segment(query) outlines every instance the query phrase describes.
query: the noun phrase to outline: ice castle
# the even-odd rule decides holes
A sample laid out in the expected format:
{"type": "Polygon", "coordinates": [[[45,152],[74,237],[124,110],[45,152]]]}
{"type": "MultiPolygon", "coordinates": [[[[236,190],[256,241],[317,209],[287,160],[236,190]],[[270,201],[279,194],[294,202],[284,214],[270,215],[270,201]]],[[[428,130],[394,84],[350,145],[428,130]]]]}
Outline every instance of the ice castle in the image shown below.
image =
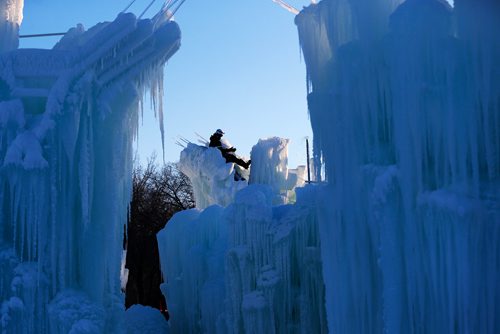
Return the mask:
{"type": "MultiPolygon", "coordinates": [[[[250,184],[232,180],[233,167],[225,164],[217,149],[188,146],[181,157],[181,167],[193,180],[198,208],[176,214],[159,235],[165,293],[171,314],[170,332],[181,333],[500,333],[500,38],[500,4],[495,0],[455,0],[453,8],[445,0],[324,0],[303,9],[295,18],[307,72],[307,98],[314,139],[314,159],[318,176],[324,168],[326,183],[297,187],[302,171],[291,172],[286,165],[286,141],[278,138],[260,141],[252,152],[250,184]]],[[[131,143],[137,128],[139,100],[145,90],[161,93],[163,63],[179,48],[180,30],[163,12],[149,20],[139,20],[131,14],[120,14],[115,21],[97,25],[86,31],[80,25],[70,30],[52,50],[17,50],[17,31],[22,18],[22,0],[0,0],[0,326],[5,333],[103,333],[124,331],[119,278],[122,226],[130,193],[131,143]]],[[[156,321],[151,313],[141,320],[156,321]]]]}

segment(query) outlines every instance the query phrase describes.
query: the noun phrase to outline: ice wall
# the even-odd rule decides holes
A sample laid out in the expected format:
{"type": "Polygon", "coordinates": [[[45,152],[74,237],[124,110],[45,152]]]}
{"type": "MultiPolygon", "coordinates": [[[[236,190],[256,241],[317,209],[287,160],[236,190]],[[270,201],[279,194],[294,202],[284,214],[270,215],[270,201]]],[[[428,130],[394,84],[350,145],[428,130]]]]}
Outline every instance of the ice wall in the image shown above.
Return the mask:
{"type": "Polygon", "coordinates": [[[211,206],[202,211],[195,209],[181,212],[175,215],[158,235],[161,263],[166,280],[162,289],[167,298],[172,317],[170,322],[173,333],[326,333],[326,318],[322,277],[318,228],[316,212],[317,192],[310,188],[298,189],[297,201],[294,205],[272,206],[274,194],[270,187],[252,184],[237,193],[233,203],[226,208],[211,206]]]}
{"type": "Polygon", "coordinates": [[[18,48],[18,44],[19,28],[23,19],[23,12],[24,0],[0,0],[0,53],[9,51],[14,50],[18,48]]]}
{"type": "MultiPolygon", "coordinates": [[[[303,9],[300,14],[295,17],[295,22],[299,28],[298,30],[299,40],[306,64],[307,82],[308,93],[313,90],[317,93],[330,91],[332,83],[331,74],[334,69],[339,47],[353,41],[359,41],[368,49],[388,31],[388,15],[404,0],[324,0],[303,9]]],[[[321,165],[323,161],[321,154],[321,146],[327,145],[323,140],[330,140],[328,130],[323,124],[319,114],[310,111],[311,124],[315,134],[313,144],[313,160],[316,167],[311,169],[315,171],[312,179],[321,180],[321,165]]]]}
{"type": "MultiPolygon", "coordinates": [[[[498,259],[500,239],[500,52],[498,35],[500,20],[499,4],[495,1],[456,1],[454,10],[443,0],[407,0],[389,16],[380,16],[378,21],[356,21],[343,14],[347,7],[351,12],[364,1],[325,1],[304,10],[296,19],[307,68],[310,91],[308,102],[314,136],[315,157],[324,159],[329,189],[321,199],[320,224],[323,266],[329,333],[408,333],[412,332],[433,333],[497,333],[500,329],[500,263],[498,259]],[[366,37],[361,34],[338,37],[340,31],[370,30],[374,22],[385,22],[386,29],[376,29],[379,38],[366,37]]],[[[378,16],[394,4],[390,1],[373,2],[378,16]]]]}
{"type": "Polygon", "coordinates": [[[295,188],[304,184],[305,167],[294,170],[287,169],[289,139],[274,137],[260,140],[252,149],[251,158],[250,185],[245,181],[233,181],[233,164],[227,164],[218,149],[189,144],[181,153],[179,168],[191,178],[198,209],[181,212],[175,215],[158,235],[161,264],[167,282],[162,286],[172,317],[170,321],[172,332],[180,333],[326,333],[326,315],[324,305],[324,286],[322,280],[318,228],[315,202],[319,187],[295,188]],[[276,205],[288,202],[296,188],[297,195],[295,205],[276,205]]]}
{"type": "Polygon", "coordinates": [[[112,333],[122,331],[123,299],[120,294],[120,259],[123,230],[131,189],[132,142],[137,130],[140,100],[145,90],[160,91],[164,63],[173,55],[180,45],[180,31],[176,23],[164,20],[164,12],[152,19],[138,20],[133,14],[121,14],[112,22],[101,23],[87,31],[80,26],[70,31],[53,50],[17,50],[0,54],[0,295],[2,333],[112,333]]]}

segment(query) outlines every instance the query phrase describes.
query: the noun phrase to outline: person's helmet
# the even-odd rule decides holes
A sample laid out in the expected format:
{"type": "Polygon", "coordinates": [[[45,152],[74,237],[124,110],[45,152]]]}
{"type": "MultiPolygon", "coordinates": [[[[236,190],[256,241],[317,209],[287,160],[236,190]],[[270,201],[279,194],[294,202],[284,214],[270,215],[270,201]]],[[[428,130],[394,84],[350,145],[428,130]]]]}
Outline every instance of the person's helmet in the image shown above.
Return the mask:
{"type": "Polygon", "coordinates": [[[217,129],[216,132],[216,134],[222,135],[226,134],[220,129],[217,129]]]}

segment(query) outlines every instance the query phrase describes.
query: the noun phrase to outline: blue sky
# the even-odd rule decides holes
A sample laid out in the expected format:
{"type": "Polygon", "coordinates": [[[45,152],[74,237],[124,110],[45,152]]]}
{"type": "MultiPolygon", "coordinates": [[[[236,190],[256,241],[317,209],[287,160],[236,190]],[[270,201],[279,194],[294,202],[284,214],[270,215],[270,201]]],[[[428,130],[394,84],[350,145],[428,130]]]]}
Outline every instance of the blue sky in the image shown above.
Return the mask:
{"type": "MultiPolygon", "coordinates": [[[[174,143],[179,135],[196,143],[198,133],[206,138],[217,128],[223,129],[231,143],[237,147],[240,155],[249,156],[251,148],[260,138],[278,136],[291,139],[289,150],[289,167],[305,163],[305,136],[312,138],[306,102],[305,66],[301,57],[296,28],[293,21],[294,16],[269,0],[249,0],[245,1],[225,0],[211,1],[187,0],[175,17],[182,30],[182,46],[165,67],[165,161],[177,161],[181,148],[174,143]]],[[[87,29],[99,22],[112,20],[129,4],[131,0],[72,0],[39,0],[25,2],[24,19],[20,34],[55,32],[63,32],[81,22],[87,29]]],[[[143,161],[155,150],[161,157],[161,141],[158,123],[151,112],[146,111],[136,147],[143,161]]],[[[21,47],[50,48],[59,38],[22,39],[21,47]]],[[[130,11],[139,15],[151,0],[136,0],[130,11]]],[[[289,3],[300,9],[309,4],[310,0],[288,0],[289,3]]],[[[161,0],[157,0],[157,4],[144,15],[150,18],[161,4],[161,0]]]]}
{"type": "MultiPolygon", "coordinates": [[[[311,134],[306,102],[305,66],[301,57],[296,28],[293,21],[294,16],[269,0],[236,1],[232,0],[206,1],[196,0],[187,0],[175,17],[182,30],[182,46],[165,67],[165,133],[166,161],[177,161],[181,148],[175,145],[176,137],[181,136],[193,141],[197,141],[196,132],[207,138],[218,128],[223,128],[227,138],[238,149],[237,153],[249,157],[251,148],[260,138],[278,136],[291,139],[289,155],[290,167],[305,163],[305,137],[311,134]]],[[[39,0],[25,2],[24,19],[20,34],[55,32],[63,32],[80,22],[87,29],[98,22],[111,20],[129,4],[130,0],[96,1],[39,0]]],[[[137,146],[139,153],[143,159],[156,150],[161,156],[161,142],[158,124],[151,112],[145,112],[137,146]]],[[[59,38],[38,38],[21,41],[21,47],[50,48],[59,38]]],[[[151,0],[137,0],[129,10],[139,15],[151,0]]],[[[298,8],[310,4],[306,1],[288,1],[298,8]]],[[[150,17],[156,12],[154,6],[145,16],[150,17]]]]}

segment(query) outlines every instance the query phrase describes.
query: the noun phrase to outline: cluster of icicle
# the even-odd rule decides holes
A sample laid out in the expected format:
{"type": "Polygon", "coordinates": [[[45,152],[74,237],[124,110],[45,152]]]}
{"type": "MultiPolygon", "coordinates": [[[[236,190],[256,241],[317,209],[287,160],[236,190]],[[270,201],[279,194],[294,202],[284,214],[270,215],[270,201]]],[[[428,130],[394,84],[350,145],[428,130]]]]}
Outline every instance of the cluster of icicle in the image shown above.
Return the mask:
{"type": "Polygon", "coordinates": [[[131,192],[132,144],[139,122],[139,103],[144,89],[157,87],[166,60],[179,48],[180,34],[178,26],[172,22],[154,23],[150,20],[137,20],[133,14],[120,14],[114,22],[99,24],[87,31],[80,26],[71,30],[52,50],[17,50],[0,55],[0,311],[2,333],[113,333],[122,330],[123,307],[119,281],[120,259],[123,231],[131,192]]]}
{"type": "Polygon", "coordinates": [[[308,97],[316,160],[325,162],[329,191],[322,204],[320,224],[323,266],[329,331],[335,333],[450,333],[495,333],[500,331],[500,267],[499,256],[500,234],[500,62],[500,8],[496,1],[456,0],[452,9],[445,0],[408,0],[397,7],[398,1],[385,0],[369,1],[353,0],[325,0],[304,10],[296,19],[302,49],[307,67],[310,93],[308,97]]]}
{"type": "Polygon", "coordinates": [[[175,215],[158,235],[161,263],[166,280],[162,288],[167,297],[169,309],[173,315],[170,321],[172,331],[183,333],[326,333],[326,318],[316,206],[318,196],[313,187],[297,189],[296,203],[292,205],[276,205],[292,183],[295,188],[298,178],[297,170],[287,173],[287,148],[288,140],[275,137],[259,141],[252,150],[251,184],[236,192],[224,182],[244,183],[240,181],[227,180],[229,168],[217,149],[202,147],[191,144],[181,153],[181,167],[192,180],[196,196],[199,192],[204,205],[208,204],[207,200],[225,200],[205,208],[184,211],[175,215]],[[222,182],[207,182],[218,178],[223,175],[222,182]],[[226,194],[212,195],[217,192],[226,194]]]}

